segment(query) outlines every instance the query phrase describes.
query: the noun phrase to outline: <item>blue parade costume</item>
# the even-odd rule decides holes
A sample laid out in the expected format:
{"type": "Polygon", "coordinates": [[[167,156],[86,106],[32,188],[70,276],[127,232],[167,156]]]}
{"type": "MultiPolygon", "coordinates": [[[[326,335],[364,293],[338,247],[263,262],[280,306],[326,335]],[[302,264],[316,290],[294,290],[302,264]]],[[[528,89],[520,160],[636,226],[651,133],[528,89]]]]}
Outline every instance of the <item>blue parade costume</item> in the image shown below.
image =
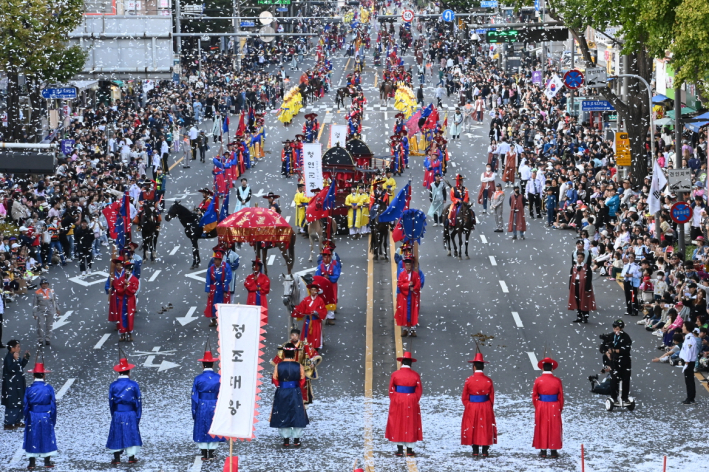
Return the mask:
{"type": "Polygon", "coordinates": [[[211,426],[216,406],[218,393],[220,386],[220,375],[216,373],[210,368],[206,368],[203,372],[194,379],[191,398],[192,412],[192,416],[194,421],[193,434],[193,441],[202,449],[215,449],[217,444],[225,441],[225,439],[213,437],[208,434],[211,426]]]}
{"type": "Polygon", "coordinates": [[[303,428],[310,424],[305,408],[300,387],[301,380],[305,375],[301,376],[302,366],[291,359],[285,359],[276,366],[274,374],[274,381],[278,386],[274,398],[270,422],[270,427],[280,429],[281,436],[285,439],[292,437],[299,438],[303,428]]]}
{"type": "MultiPolygon", "coordinates": [[[[138,383],[132,380],[125,372],[130,370],[136,366],[128,363],[126,358],[122,357],[119,364],[114,366],[114,370],[122,374],[109,386],[109,404],[111,415],[111,423],[106,448],[115,455],[124,453],[130,456],[129,462],[133,462],[135,454],[140,450],[142,443],[139,427],[140,420],[142,416],[142,396],[138,383]]],[[[116,462],[120,462],[119,455],[116,462]]]]}
{"type": "MultiPolygon", "coordinates": [[[[26,427],[24,433],[23,449],[25,450],[27,457],[49,457],[57,454],[57,447],[55,433],[56,418],[57,414],[54,388],[42,379],[37,379],[25,390],[24,418],[26,427]]],[[[38,367],[43,364],[37,364],[38,367]]]]}

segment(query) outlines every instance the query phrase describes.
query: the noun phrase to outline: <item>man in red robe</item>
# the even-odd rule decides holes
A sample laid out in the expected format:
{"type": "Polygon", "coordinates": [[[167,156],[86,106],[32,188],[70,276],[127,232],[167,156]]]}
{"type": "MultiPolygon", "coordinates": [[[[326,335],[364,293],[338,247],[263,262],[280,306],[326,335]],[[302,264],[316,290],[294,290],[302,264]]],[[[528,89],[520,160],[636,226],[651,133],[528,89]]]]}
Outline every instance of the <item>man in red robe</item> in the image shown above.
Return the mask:
{"type": "Polygon", "coordinates": [[[402,326],[402,337],[410,336],[416,337],[416,326],[418,322],[420,299],[421,280],[418,271],[413,271],[413,258],[406,258],[404,261],[404,269],[399,275],[397,282],[397,303],[395,315],[395,319],[397,326],[402,326]]]}
{"type": "Polygon", "coordinates": [[[406,446],[406,456],[415,456],[413,448],[415,442],[423,440],[422,433],[422,422],[419,402],[422,394],[422,387],[420,375],[410,367],[415,360],[409,352],[405,352],[403,357],[396,358],[402,364],[400,369],[392,373],[390,380],[389,389],[390,406],[385,434],[386,439],[397,444],[396,456],[404,456],[403,446],[406,446]]]}
{"type": "Polygon", "coordinates": [[[517,233],[519,230],[521,239],[524,240],[525,238],[524,232],[526,231],[526,220],[524,214],[525,206],[524,197],[520,192],[520,186],[514,186],[514,192],[511,194],[509,202],[510,206],[510,215],[508,225],[508,231],[513,233],[513,240],[517,240],[517,233]]]}
{"type": "Polygon", "coordinates": [[[120,277],[115,277],[112,284],[119,316],[118,319],[118,328],[120,335],[119,341],[124,341],[133,342],[132,335],[134,324],[134,317],[136,309],[136,297],[135,295],[139,288],[139,280],[132,274],[133,262],[126,262],[124,265],[124,270],[120,277]]]}
{"type": "Polygon", "coordinates": [[[216,309],[215,305],[220,303],[229,304],[231,299],[230,286],[233,275],[230,265],[223,261],[224,253],[221,249],[216,249],[213,255],[213,262],[208,268],[205,280],[205,292],[209,294],[207,299],[207,303],[204,313],[205,317],[210,318],[210,327],[217,327],[216,309]]]}
{"type": "Polygon", "coordinates": [[[106,293],[109,295],[109,308],[108,321],[112,323],[116,323],[116,330],[120,322],[120,306],[118,302],[118,298],[113,283],[116,279],[123,278],[125,273],[123,265],[124,261],[123,257],[117,257],[112,260],[114,274],[107,279],[105,286],[106,293]]]}
{"type": "Polygon", "coordinates": [[[262,315],[265,324],[268,324],[268,304],[266,295],[270,292],[270,280],[267,275],[261,272],[262,266],[262,262],[258,258],[252,262],[252,273],[247,276],[244,285],[248,292],[246,305],[257,305],[262,307],[262,315]]]}
{"type": "Polygon", "coordinates": [[[341,267],[339,261],[332,259],[332,249],[325,247],[321,253],[321,261],[316,270],[315,275],[327,278],[332,283],[332,291],[334,299],[332,304],[326,306],[327,311],[326,320],[326,324],[331,325],[335,325],[335,312],[337,309],[337,291],[338,287],[337,283],[341,274],[341,267]]]}
{"type": "Polygon", "coordinates": [[[542,375],[535,380],[533,389],[532,398],[535,409],[535,425],[533,441],[533,447],[540,450],[540,457],[547,458],[547,449],[551,449],[551,458],[559,458],[558,450],[562,448],[562,413],[564,401],[562,382],[551,372],[558,367],[558,363],[547,356],[538,363],[539,368],[543,370],[542,375]]]}
{"type": "Polygon", "coordinates": [[[472,445],[473,457],[477,457],[480,453],[480,446],[482,446],[482,457],[487,458],[490,445],[497,443],[497,435],[496,422],[493,408],[494,404],[494,386],[492,380],[483,373],[485,362],[482,353],[478,352],[473,360],[468,362],[473,364],[474,374],[467,379],[464,385],[462,396],[462,401],[465,409],[461,427],[461,445],[472,445]]]}
{"type": "Polygon", "coordinates": [[[325,317],[327,313],[324,300],[319,294],[320,290],[320,286],[316,284],[309,284],[307,287],[310,293],[294,309],[291,316],[299,320],[304,319],[302,339],[311,344],[314,349],[318,350],[323,346],[322,337],[322,321],[325,317]]]}
{"type": "Polygon", "coordinates": [[[576,323],[588,323],[589,311],[596,311],[596,306],[595,297],[593,292],[592,279],[592,272],[589,266],[585,262],[585,254],[582,252],[576,255],[577,260],[575,265],[572,266],[569,284],[569,289],[568,310],[577,310],[577,319],[573,321],[576,323]]]}

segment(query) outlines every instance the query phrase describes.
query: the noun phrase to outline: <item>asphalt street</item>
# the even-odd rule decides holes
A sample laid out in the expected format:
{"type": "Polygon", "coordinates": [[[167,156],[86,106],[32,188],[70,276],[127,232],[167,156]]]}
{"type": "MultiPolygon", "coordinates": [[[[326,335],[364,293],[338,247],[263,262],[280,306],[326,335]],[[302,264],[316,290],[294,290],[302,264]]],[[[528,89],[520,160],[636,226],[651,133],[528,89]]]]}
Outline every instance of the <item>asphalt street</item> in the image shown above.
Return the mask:
{"type": "MultiPolygon", "coordinates": [[[[599,334],[611,332],[611,322],[623,313],[622,292],[615,282],[594,279],[598,308],[588,325],[571,324],[576,315],[566,309],[573,232],[544,229],[542,220],[528,220],[527,240],[512,241],[508,233],[494,233],[494,217],[473,205],[480,222],[470,237],[470,260],[448,257],[442,243],[442,228],[429,225],[420,248],[420,265],[426,276],[417,338],[397,339],[393,318],[391,262],[370,260],[366,239],[336,238],[337,250],[342,259],[337,325],[324,327],[325,345],[304,445],[300,451],[281,451],[279,435],[267,425],[274,388],[264,385],[255,441],[235,443],[242,470],[346,471],[366,462],[368,471],[430,470],[459,471],[470,467],[469,451],[459,445],[460,393],[476,346],[472,336],[478,334],[499,399],[496,408],[500,438],[489,463],[475,465],[481,470],[579,470],[580,444],[585,443],[591,470],[659,470],[669,441],[681,440],[684,449],[671,451],[675,467],[694,464],[703,444],[691,434],[665,432],[695,430],[700,410],[706,406],[707,392],[701,387],[697,406],[679,406],[683,387],[680,369],[650,363],[657,340],[625,317],[634,345],[631,395],[639,402],[636,411],[604,412],[604,398],[590,393],[587,377],[600,369],[599,334]],[[396,367],[395,358],[402,348],[413,351],[423,383],[424,441],[416,459],[394,459],[394,447],[384,440],[389,375],[396,367]],[[560,362],[557,374],[563,381],[568,405],[564,419],[567,437],[562,459],[552,466],[532,460],[531,435],[533,420],[530,397],[533,381],[539,374],[535,362],[546,354],[560,362]]],[[[139,382],[144,396],[142,463],[130,466],[133,470],[178,471],[221,470],[221,465],[194,461],[199,451],[191,441],[190,390],[206,340],[216,341],[216,335],[202,315],[205,306],[204,273],[215,240],[201,241],[202,267],[190,272],[191,248],[178,221],[164,222],[159,242],[160,261],[143,265],[133,343],[120,344],[136,367],[132,377],[139,382]],[[158,314],[170,302],[174,308],[158,314]]],[[[50,277],[63,309],[62,325],[55,328],[52,348],[46,352],[50,383],[63,392],[59,401],[57,471],[111,469],[104,447],[109,425],[106,391],[115,374],[111,368],[118,360],[118,336],[107,321],[108,302],[103,288],[109,268],[106,251],[89,278],[78,280],[78,263],[51,270],[50,277]]],[[[284,128],[273,113],[267,114],[267,156],[246,174],[254,194],[279,193],[283,214],[292,224],[296,215],[291,203],[297,180],[280,177],[281,142],[300,132],[305,111],[315,110],[325,127],[320,139],[326,148],[330,124],[344,124],[345,110],[336,110],[332,92],[297,116],[292,127],[284,128]]],[[[452,162],[446,178],[453,183],[457,172],[465,176],[472,200],[476,199],[488,145],[487,122],[464,132],[460,141],[448,141],[452,162]]],[[[367,100],[363,136],[376,155],[386,154],[396,112],[392,105],[380,110],[374,70],[370,64],[363,77],[367,100]]],[[[272,371],[267,362],[286,338],[289,316],[281,301],[283,289],[278,277],[287,270],[278,254],[266,261],[272,284],[263,373],[272,371]]],[[[190,207],[199,203],[198,189],[212,184],[211,165],[193,161],[189,170],[175,164],[167,188],[168,205],[175,199],[190,207]]],[[[34,326],[27,298],[6,309],[5,341],[14,337],[34,353],[34,326]]],[[[25,467],[21,432],[2,432],[0,470],[19,470],[25,467]]],[[[400,189],[410,178],[413,187],[411,207],[428,211],[428,193],[422,188],[423,157],[410,157],[410,169],[397,181],[400,189]]],[[[298,236],[294,272],[310,269],[307,240],[298,236]]],[[[332,82],[336,87],[353,65],[347,58],[336,57],[332,82]]],[[[244,245],[237,276],[242,282],[249,270],[254,251],[244,245]]],[[[239,282],[233,301],[244,303],[247,295],[239,282]]],[[[427,101],[432,100],[433,88],[427,84],[427,101]]]]}

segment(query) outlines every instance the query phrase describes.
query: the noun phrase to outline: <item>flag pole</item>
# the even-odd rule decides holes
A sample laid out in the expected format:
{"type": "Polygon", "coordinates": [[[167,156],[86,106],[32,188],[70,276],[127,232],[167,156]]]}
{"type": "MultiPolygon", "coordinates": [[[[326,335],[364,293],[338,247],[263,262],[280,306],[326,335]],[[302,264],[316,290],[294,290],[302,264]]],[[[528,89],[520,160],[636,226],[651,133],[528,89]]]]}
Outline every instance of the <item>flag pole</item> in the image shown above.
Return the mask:
{"type": "Polygon", "coordinates": [[[229,437],[229,472],[233,472],[233,438],[229,437]]]}

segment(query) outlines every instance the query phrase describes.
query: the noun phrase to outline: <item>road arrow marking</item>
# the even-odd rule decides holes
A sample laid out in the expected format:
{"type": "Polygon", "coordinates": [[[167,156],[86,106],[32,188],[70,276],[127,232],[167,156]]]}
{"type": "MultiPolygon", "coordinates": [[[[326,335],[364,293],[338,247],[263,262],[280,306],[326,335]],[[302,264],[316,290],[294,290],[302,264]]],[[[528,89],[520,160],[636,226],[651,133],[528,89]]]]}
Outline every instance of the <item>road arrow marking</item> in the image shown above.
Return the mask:
{"type": "Polygon", "coordinates": [[[101,349],[104,343],[109,339],[111,335],[110,333],[105,333],[99,341],[94,347],[94,349],[101,349]]]}
{"type": "Polygon", "coordinates": [[[56,321],[55,322],[52,329],[56,329],[65,325],[69,323],[67,320],[69,317],[73,312],[73,310],[69,310],[56,321]]]}
{"type": "Polygon", "coordinates": [[[181,245],[177,245],[173,250],[168,254],[172,256],[175,255],[178,250],[179,250],[180,246],[181,245]]]}
{"type": "Polygon", "coordinates": [[[57,401],[61,400],[66,393],[76,380],[75,378],[69,378],[58,392],[55,398],[57,401]]]}
{"type": "Polygon", "coordinates": [[[192,272],[185,274],[185,277],[194,279],[203,283],[207,282],[206,281],[206,273],[209,269],[206,269],[195,272],[192,272]],[[205,276],[201,276],[198,274],[205,274],[205,276]]]}
{"type": "Polygon", "coordinates": [[[192,317],[197,308],[196,306],[192,306],[184,317],[178,317],[176,318],[179,323],[183,326],[187,325],[188,324],[197,319],[199,318],[197,317],[192,317]]]}
{"type": "Polygon", "coordinates": [[[265,195],[264,189],[260,189],[257,193],[253,194],[253,196],[257,197],[261,197],[265,195]]]}
{"type": "Polygon", "coordinates": [[[154,364],[152,363],[155,358],[156,357],[151,355],[147,357],[143,365],[145,367],[158,367],[158,373],[172,368],[179,367],[179,364],[174,363],[166,360],[164,360],[159,364],[154,364]]]}
{"type": "Polygon", "coordinates": [[[69,280],[85,287],[101,283],[105,283],[106,279],[110,276],[107,272],[97,271],[86,276],[86,278],[76,277],[70,278],[69,280]]]}
{"type": "Polygon", "coordinates": [[[161,270],[156,270],[147,281],[151,282],[155,281],[155,280],[161,272],[161,270]]]}
{"type": "Polygon", "coordinates": [[[200,472],[202,467],[202,456],[195,456],[195,459],[191,468],[190,467],[190,472],[200,472]]]}

